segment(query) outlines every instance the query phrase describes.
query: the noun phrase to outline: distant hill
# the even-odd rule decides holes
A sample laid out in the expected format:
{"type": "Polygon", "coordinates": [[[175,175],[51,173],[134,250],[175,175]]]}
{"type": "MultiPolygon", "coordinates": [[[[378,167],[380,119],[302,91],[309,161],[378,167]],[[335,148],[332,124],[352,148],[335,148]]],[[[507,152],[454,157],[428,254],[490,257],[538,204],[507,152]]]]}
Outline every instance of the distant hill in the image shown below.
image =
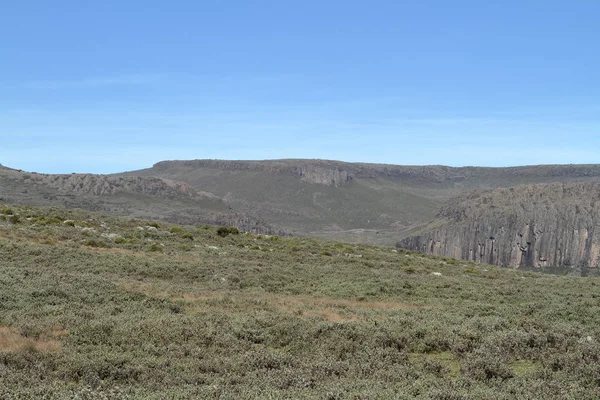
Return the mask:
{"type": "Polygon", "coordinates": [[[118,215],[160,219],[176,223],[195,225],[208,224],[235,225],[244,230],[260,233],[285,233],[279,229],[244,213],[233,210],[221,199],[211,193],[196,189],[185,183],[167,179],[151,177],[97,175],[85,174],[50,175],[25,172],[4,167],[0,169],[0,201],[11,203],[20,203],[41,206],[56,206],[95,211],[107,212],[118,215]]]}
{"type": "Polygon", "coordinates": [[[0,168],[0,201],[38,205],[52,205],[113,213],[119,215],[154,218],[182,224],[220,224],[235,225],[243,230],[263,233],[305,235],[351,242],[392,244],[421,232],[435,218],[442,206],[456,197],[478,190],[547,183],[600,182],[600,165],[552,165],[503,168],[428,166],[407,166],[342,162],[325,160],[286,159],[257,161],[198,160],[158,162],[152,168],[109,175],[70,174],[66,175],[46,175],[0,168]]]}
{"type": "Polygon", "coordinates": [[[398,247],[444,256],[493,264],[508,267],[574,267],[595,268],[600,267],[600,185],[596,183],[581,183],[560,183],[529,185],[475,192],[451,200],[442,208],[437,217],[417,235],[400,241],[398,247]]]}
{"type": "Polygon", "coordinates": [[[600,182],[600,165],[557,165],[502,168],[427,166],[404,166],[380,164],[350,163],[336,161],[291,159],[287,160],[245,161],[201,160],[159,162],[149,169],[129,172],[124,176],[158,177],[184,182],[195,188],[200,188],[215,194],[233,208],[252,214],[293,234],[305,234],[349,241],[391,244],[416,232],[435,217],[440,207],[452,197],[475,190],[527,184],[558,182],[600,182]]]}

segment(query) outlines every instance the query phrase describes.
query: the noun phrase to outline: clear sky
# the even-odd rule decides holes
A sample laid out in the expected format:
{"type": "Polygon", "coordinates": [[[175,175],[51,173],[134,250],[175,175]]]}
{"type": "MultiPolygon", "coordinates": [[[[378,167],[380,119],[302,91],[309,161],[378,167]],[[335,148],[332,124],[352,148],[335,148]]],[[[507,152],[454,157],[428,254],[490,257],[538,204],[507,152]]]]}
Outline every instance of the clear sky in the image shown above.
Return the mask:
{"type": "Polygon", "coordinates": [[[114,172],[148,167],[159,160],[210,158],[234,159],[319,158],[400,164],[486,165],[493,166],[550,163],[600,163],[600,0],[413,1],[297,0],[93,1],[69,0],[38,1],[3,1],[0,10],[0,164],[37,172],[114,172]]]}

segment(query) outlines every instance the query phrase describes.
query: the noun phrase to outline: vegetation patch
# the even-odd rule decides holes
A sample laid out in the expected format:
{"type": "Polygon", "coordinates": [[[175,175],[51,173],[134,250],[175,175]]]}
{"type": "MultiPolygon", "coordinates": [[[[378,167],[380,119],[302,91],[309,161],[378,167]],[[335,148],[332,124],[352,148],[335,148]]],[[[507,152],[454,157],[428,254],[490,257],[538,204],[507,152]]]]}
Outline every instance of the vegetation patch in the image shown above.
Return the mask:
{"type": "Polygon", "coordinates": [[[66,331],[54,331],[45,337],[40,339],[28,338],[8,327],[0,327],[0,351],[11,352],[27,351],[46,352],[57,352],[61,350],[61,344],[55,338],[66,334],[66,331]]]}
{"type": "Polygon", "coordinates": [[[16,215],[26,215],[18,225],[0,224],[0,375],[0,398],[91,399],[161,399],[166,398],[235,399],[510,399],[600,399],[597,374],[600,369],[600,279],[549,275],[466,263],[455,265],[441,258],[384,247],[344,244],[301,237],[287,237],[277,240],[250,234],[215,235],[216,229],[197,229],[181,225],[182,232],[173,235],[170,223],[149,231],[150,221],[125,219],[78,211],[10,206],[16,215]],[[78,221],[75,228],[64,223],[37,224],[39,217],[78,221]],[[86,246],[87,241],[113,237],[109,248],[86,246]],[[481,274],[464,273],[471,267],[481,274]],[[194,241],[183,236],[192,232],[194,241]]]}

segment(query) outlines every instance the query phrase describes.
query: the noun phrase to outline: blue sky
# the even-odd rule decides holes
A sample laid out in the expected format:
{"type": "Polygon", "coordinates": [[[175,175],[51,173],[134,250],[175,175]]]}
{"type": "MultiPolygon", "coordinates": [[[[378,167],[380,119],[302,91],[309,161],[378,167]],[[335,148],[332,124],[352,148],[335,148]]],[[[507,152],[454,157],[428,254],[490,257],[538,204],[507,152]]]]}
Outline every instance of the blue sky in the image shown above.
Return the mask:
{"type": "Polygon", "coordinates": [[[600,54],[598,50],[600,2],[594,0],[558,1],[359,1],[345,0],[261,1],[206,0],[190,1],[4,1],[0,14],[0,163],[10,167],[49,173],[92,172],[104,173],[143,168],[163,159],[221,158],[226,159],[318,158],[401,164],[430,164],[495,166],[549,163],[600,163],[600,54]]]}

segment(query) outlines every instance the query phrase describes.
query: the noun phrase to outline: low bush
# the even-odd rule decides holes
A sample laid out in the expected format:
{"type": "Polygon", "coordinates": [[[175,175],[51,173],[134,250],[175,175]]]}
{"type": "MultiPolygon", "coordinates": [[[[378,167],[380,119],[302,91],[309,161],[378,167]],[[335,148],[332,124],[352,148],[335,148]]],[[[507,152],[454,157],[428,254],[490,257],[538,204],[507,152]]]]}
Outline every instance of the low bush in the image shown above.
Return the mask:
{"type": "Polygon", "coordinates": [[[217,234],[222,237],[225,237],[231,234],[231,235],[235,235],[239,234],[239,229],[235,227],[230,227],[222,226],[217,229],[217,234]]]}
{"type": "Polygon", "coordinates": [[[163,247],[155,243],[152,244],[151,244],[147,247],[147,251],[152,252],[163,252],[163,247]]]}

